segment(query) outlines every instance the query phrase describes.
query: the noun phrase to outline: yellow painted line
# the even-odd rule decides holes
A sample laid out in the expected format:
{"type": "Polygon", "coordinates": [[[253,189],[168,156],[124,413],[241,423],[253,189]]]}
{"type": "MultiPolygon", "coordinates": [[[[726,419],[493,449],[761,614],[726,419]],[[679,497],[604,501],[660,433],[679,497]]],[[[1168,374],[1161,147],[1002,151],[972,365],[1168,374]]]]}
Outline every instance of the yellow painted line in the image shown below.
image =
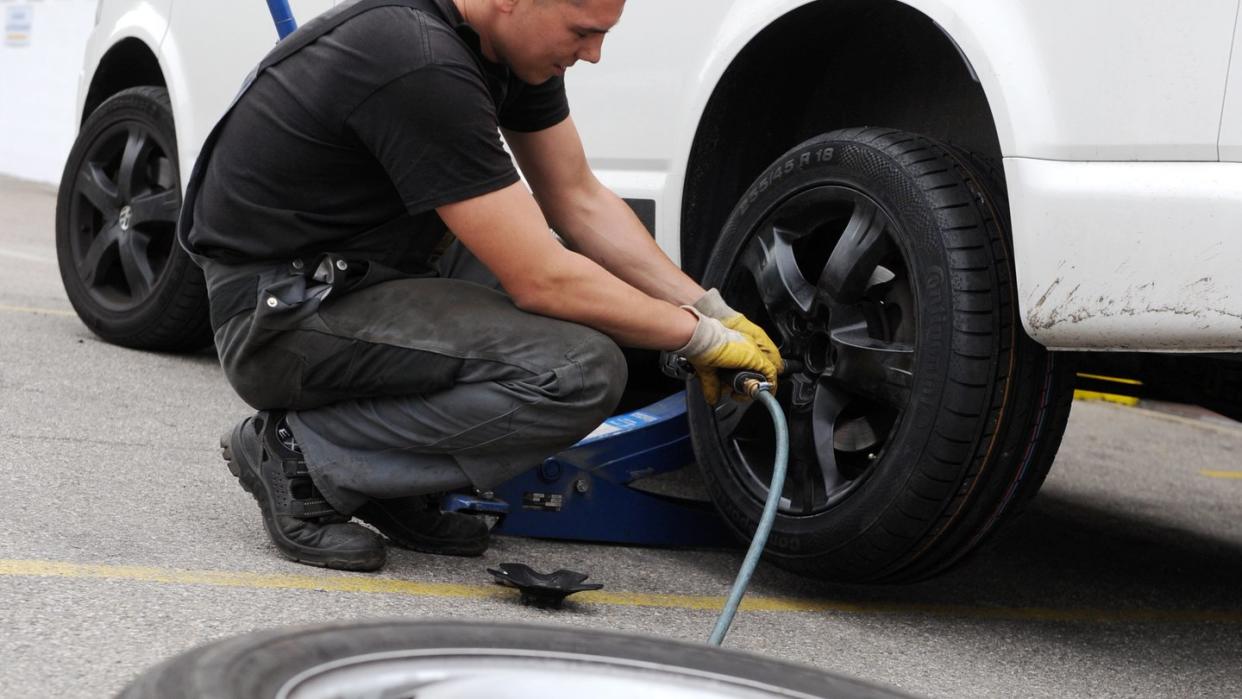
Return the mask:
{"type": "MultiPolygon", "coordinates": [[[[496,585],[472,585],[408,581],[362,575],[287,575],[205,570],[186,570],[141,566],[72,563],[40,560],[0,560],[0,577],[86,579],[275,590],[304,590],[374,594],[392,594],[425,597],[513,600],[516,592],[496,585]]],[[[1127,623],[1219,623],[1242,624],[1242,610],[1112,609],[1063,609],[1028,607],[981,607],[957,605],[885,603],[856,603],[839,601],[751,596],[744,599],[740,609],[751,612],[816,612],[865,615],[922,615],[1008,621],[1127,623]]],[[[630,607],[651,607],[719,612],[725,601],[725,596],[707,596],[594,591],[579,593],[573,598],[577,603],[630,607]]]]}
{"type": "Polygon", "coordinates": [[[1215,470],[1201,469],[1200,474],[1212,478],[1225,479],[1242,480],[1242,470],[1215,470]]]}
{"type": "Polygon", "coordinates": [[[173,569],[138,566],[99,564],[83,564],[34,560],[0,560],[0,576],[121,580],[157,583],[264,589],[305,590],[368,593],[389,593],[437,597],[499,597],[500,590],[489,590],[482,586],[416,582],[364,576],[319,576],[262,574],[242,572],[173,569]]]}
{"type": "Polygon", "coordinates": [[[1141,381],[1136,380],[1085,373],[1077,373],[1078,377],[1128,385],[1134,385],[1139,386],[1143,385],[1141,381]]]}
{"type": "Polygon", "coordinates": [[[1079,390],[1075,390],[1074,395],[1075,400],[1098,401],[1107,402],[1132,407],[1139,405],[1139,399],[1134,397],[1091,391],[1079,390]]]}
{"type": "Polygon", "coordinates": [[[76,316],[76,312],[57,309],[15,306],[0,304],[0,311],[14,312],[71,317],[76,316]]]}

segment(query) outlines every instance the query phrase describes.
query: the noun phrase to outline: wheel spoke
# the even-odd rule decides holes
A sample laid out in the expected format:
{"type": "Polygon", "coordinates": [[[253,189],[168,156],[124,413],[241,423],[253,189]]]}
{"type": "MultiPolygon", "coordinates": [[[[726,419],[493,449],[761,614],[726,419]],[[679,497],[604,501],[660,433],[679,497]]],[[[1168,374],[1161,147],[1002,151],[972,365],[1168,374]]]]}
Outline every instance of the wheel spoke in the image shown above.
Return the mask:
{"type": "Polygon", "coordinates": [[[168,157],[162,155],[154,160],[154,172],[152,178],[152,182],[153,186],[163,189],[168,189],[179,190],[179,186],[176,180],[177,178],[176,168],[168,157]]]}
{"type": "Polygon", "coordinates": [[[136,226],[152,222],[175,223],[180,207],[180,194],[175,190],[166,190],[166,191],[140,196],[133,199],[130,204],[132,213],[131,226],[136,226]]]}
{"type": "Polygon", "coordinates": [[[819,291],[837,304],[853,303],[861,299],[867,289],[873,273],[889,249],[889,239],[885,232],[886,220],[881,211],[870,203],[860,201],[856,206],[850,220],[828,259],[818,282],[819,291]]]}
{"type": "Polygon", "coordinates": [[[742,258],[742,263],[751,273],[758,287],[762,301],[770,315],[787,338],[791,335],[790,320],[795,316],[808,316],[815,301],[815,289],[807,281],[799,269],[791,243],[798,235],[773,227],[767,227],[759,232],[747,247],[742,258]]]}
{"type": "Polygon", "coordinates": [[[837,464],[835,450],[835,435],[837,422],[848,401],[846,394],[826,381],[822,381],[816,393],[812,421],[814,433],[814,445],[817,458],[820,481],[826,499],[830,495],[845,482],[837,464]]]}
{"type": "Polygon", "coordinates": [[[107,271],[115,261],[115,249],[122,231],[118,225],[112,225],[99,233],[90,243],[78,266],[79,275],[87,287],[97,286],[106,275],[107,271]]]}
{"type": "Polygon", "coordinates": [[[833,371],[833,378],[851,391],[897,409],[904,408],[909,398],[913,379],[914,347],[908,344],[887,341],[871,337],[866,322],[859,322],[832,330],[831,341],[838,356],[833,371]]]}
{"type": "Polygon", "coordinates": [[[100,166],[93,162],[87,162],[83,168],[78,174],[77,181],[78,190],[100,213],[107,220],[115,219],[119,210],[117,186],[110,181],[100,166]]]}
{"type": "Polygon", "coordinates": [[[120,262],[133,299],[138,300],[146,297],[154,284],[156,275],[151,267],[147,252],[149,238],[141,233],[131,230],[120,236],[118,248],[120,262]]]}
{"type": "Polygon", "coordinates": [[[140,186],[146,183],[137,181],[139,177],[145,177],[140,168],[140,164],[144,161],[152,146],[152,142],[147,133],[135,128],[129,131],[127,142],[123,152],[117,178],[117,184],[122,201],[129,201],[139,193],[140,186]]]}

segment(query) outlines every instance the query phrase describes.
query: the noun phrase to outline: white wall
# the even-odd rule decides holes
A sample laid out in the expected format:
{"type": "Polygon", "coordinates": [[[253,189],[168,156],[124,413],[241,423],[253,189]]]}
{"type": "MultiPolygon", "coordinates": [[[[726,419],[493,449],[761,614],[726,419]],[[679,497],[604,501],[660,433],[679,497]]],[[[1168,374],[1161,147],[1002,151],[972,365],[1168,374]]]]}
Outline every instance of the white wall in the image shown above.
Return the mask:
{"type": "Polygon", "coordinates": [[[81,70],[87,36],[92,28],[97,0],[0,0],[0,174],[53,184],[58,183],[77,128],[74,112],[79,74],[81,70]],[[14,13],[30,15],[30,30],[24,42],[9,20],[14,13]]]}

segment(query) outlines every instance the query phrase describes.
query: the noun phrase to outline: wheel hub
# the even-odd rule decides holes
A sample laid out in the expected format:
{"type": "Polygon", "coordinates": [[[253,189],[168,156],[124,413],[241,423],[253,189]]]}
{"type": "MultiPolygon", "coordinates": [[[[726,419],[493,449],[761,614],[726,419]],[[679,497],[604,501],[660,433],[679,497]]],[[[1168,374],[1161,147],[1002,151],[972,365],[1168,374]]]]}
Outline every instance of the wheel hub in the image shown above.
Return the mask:
{"type": "Polygon", "coordinates": [[[120,210],[118,220],[121,230],[128,231],[130,228],[132,220],[132,210],[131,206],[127,205],[120,210]]]}

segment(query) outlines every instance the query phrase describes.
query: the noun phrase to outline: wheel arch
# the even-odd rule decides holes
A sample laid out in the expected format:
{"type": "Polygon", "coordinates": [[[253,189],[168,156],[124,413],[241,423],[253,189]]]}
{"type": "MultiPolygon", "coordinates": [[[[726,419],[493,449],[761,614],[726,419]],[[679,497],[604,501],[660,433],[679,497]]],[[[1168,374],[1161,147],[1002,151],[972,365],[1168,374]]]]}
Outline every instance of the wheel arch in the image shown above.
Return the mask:
{"type": "Polygon", "coordinates": [[[986,88],[975,69],[988,70],[971,59],[973,40],[960,19],[932,0],[927,12],[899,0],[820,0],[793,4],[744,42],[722,69],[700,114],[686,160],[680,204],[680,254],[682,267],[695,277],[702,273],[721,226],[746,187],[775,157],[795,144],[817,134],[848,126],[879,125],[902,129],[956,144],[987,157],[1000,159],[1009,124],[997,122],[986,88]],[[961,37],[951,36],[944,26],[958,26],[961,37]]]}
{"type": "Polygon", "coordinates": [[[141,86],[167,87],[163,70],[155,53],[144,40],[131,36],[122,39],[109,48],[100,61],[92,77],[82,108],[79,123],[79,127],[98,106],[112,96],[125,89],[141,86]]]}

